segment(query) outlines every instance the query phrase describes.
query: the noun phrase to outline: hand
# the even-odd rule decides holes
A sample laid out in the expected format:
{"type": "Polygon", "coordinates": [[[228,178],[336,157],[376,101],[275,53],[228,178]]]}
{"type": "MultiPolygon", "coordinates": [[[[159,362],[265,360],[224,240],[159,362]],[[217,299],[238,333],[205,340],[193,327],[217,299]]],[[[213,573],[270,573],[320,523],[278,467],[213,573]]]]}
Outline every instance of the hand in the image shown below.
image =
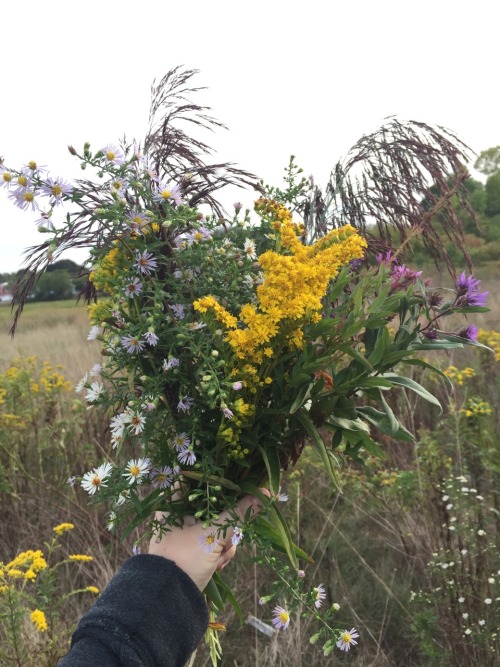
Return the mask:
{"type": "MultiPolygon", "coordinates": [[[[195,583],[202,592],[206,587],[215,571],[223,569],[236,553],[236,548],[231,541],[234,534],[234,528],[229,525],[224,536],[219,530],[231,517],[230,512],[226,511],[220,514],[220,518],[217,524],[204,529],[201,522],[197,521],[193,516],[185,516],[183,527],[172,526],[169,531],[163,533],[161,538],[153,536],[149,546],[149,554],[158,555],[174,561],[195,583]],[[206,539],[207,546],[203,547],[206,539]],[[213,542],[209,544],[212,538],[213,542]]],[[[252,516],[261,510],[262,504],[256,497],[248,495],[242,498],[238,503],[234,511],[243,523],[248,509],[252,507],[252,516]]],[[[164,518],[165,513],[157,512],[155,517],[159,522],[164,518]]],[[[266,489],[260,489],[266,495],[270,495],[266,489]]]]}

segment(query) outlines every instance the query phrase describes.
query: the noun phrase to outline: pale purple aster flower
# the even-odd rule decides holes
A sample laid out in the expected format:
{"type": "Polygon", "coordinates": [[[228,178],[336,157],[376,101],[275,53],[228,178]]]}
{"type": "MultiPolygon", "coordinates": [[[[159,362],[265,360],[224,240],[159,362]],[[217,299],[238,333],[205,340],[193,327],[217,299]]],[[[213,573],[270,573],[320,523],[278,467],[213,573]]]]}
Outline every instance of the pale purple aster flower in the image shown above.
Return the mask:
{"type": "Polygon", "coordinates": [[[158,190],[154,197],[155,200],[161,202],[167,202],[174,203],[178,206],[183,203],[181,190],[180,190],[179,186],[173,183],[166,184],[162,182],[158,186],[158,190]]]}
{"type": "Polygon", "coordinates": [[[356,645],[357,643],[356,639],[359,637],[359,634],[354,627],[349,631],[345,630],[340,636],[336,644],[339,649],[343,651],[349,651],[351,645],[356,645]]]}
{"type": "Polygon", "coordinates": [[[227,406],[221,409],[225,417],[229,419],[233,418],[234,414],[227,406]]]}
{"type": "Polygon", "coordinates": [[[185,309],[183,304],[173,304],[169,305],[169,307],[172,311],[177,319],[180,320],[184,319],[185,315],[185,309]]]}
{"type": "Polygon", "coordinates": [[[191,443],[190,439],[186,433],[179,433],[174,436],[172,441],[172,445],[175,450],[179,452],[187,448],[191,443]]]}
{"type": "Polygon", "coordinates": [[[305,571],[301,569],[300,568],[297,572],[297,576],[300,578],[304,578],[305,576],[305,571]]]}
{"type": "Polygon", "coordinates": [[[459,277],[456,282],[457,298],[457,305],[462,306],[485,306],[488,292],[479,292],[480,280],[471,275],[467,277],[464,271],[459,277]]]}
{"type": "Polygon", "coordinates": [[[142,408],[148,412],[149,412],[153,411],[156,407],[156,405],[154,397],[148,396],[142,406],[142,408]]]}
{"type": "Polygon", "coordinates": [[[236,526],[234,529],[234,532],[231,538],[231,542],[233,546],[238,546],[241,541],[243,538],[243,534],[242,529],[236,526]]]}
{"type": "Polygon", "coordinates": [[[324,599],[326,599],[326,593],[325,588],[323,584],[319,584],[318,586],[313,588],[313,592],[315,599],[314,604],[316,608],[320,608],[324,599]]]}
{"type": "Polygon", "coordinates": [[[289,499],[287,494],[281,492],[276,495],[276,499],[281,502],[287,502],[288,500],[289,499]]]}
{"type": "Polygon", "coordinates": [[[75,484],[76,480],[76,476],[72,476],[68,478],[66,482],[69,486],[73,487],[75,484]]]}
{"type": "Polygon", "coordinates": [[[127,424],[134,435],[138,435],[143,432],[146,423],[146,419],[144,415],[139,412],[131,412],[127,413],[123,420],[127,424]]]}
{"type": "Polygon", "coordinates": [[[464,327],[458,332],[458,336],[471,341],[476,341],[478,336],[479,331],[477,326],[473,325],[469,325],[468,327],[464,327]]]}
{"type": "Polygon", "coordinates": [[[142,290],[142,284],[137,276],[130,282],[125,286],[125,292],[128,297],[133,297],[139,294],[142,290]]]}
{"type": "Polygon", "coordinates": [[[127,214],[126,218],[129,222],[129,223],[133,230],[139,229],[148,223],[148,219],[145,213],[139,210],[135,209],[127,214]]]}
{"type": "Polygon", "coordinates": [[[241,209],[242,207],[242,203],[240,202],[235,202],[233,205],[234,208],[237,214],[241,209]]]}
{"type": "Polygon", "coordinates": [[[141,273],[150,276],[153,270],[157,268],[157,260],[154,258],[152,253],[148,253],[145,249],[142,253],[138,252],[136,254],[137,261],[136,261],[135,265],[141,273]]]}
{"type": "Polygon", "coordinates": [[[280,606],[276,606],[272,611],[273,617],[272,622],[274,626],[278,629],[287,629],[289,625],[290,621],[290,617],[288,611],[280,606]]]}
{"type": "Polygon", "coordinates": [[[35,221],[35,225],[36,225],[39,231],[51,231],[55,229],[55,227],[51,219],[50,220],[49,214],[44,212],[39,219],[35,221]]]}
{"type": "Polygon", "coordinates": [[[102,368],[101,364],[98,363],[94,365],[90,371],[90,376],[96,377],[100,375],[102,370],[102,368]]]}
{"type": "Polygon", "coordinates": [[[266,602],[267,601],[263,598],[265,597],[259,597],[258,601],[258,605],[261,606],[263,606],[266,602]]]}
{"type": "Polygon", "coordinates": [[[201,242],[208,241],[212,240],[212,237],[208,229],[204,227],[200,227],[200,228],[191,233],[186,235],[185,239],[189,245],[196,244],[201,242]]]}
{"type": "Polygon", "coordinates": [[[92,382],[85,396],[85,400],[91,403],[96,401],[104,391],[104,387],[101,383],[97,382],[92,382]]]}
{"type": "Polygon", "coordinates": [[[180,399],[177,406],[177,410],[180,412],[181,411],[185,413],[189,413],[191,408],[194,403],[194,399],[188,396],[184,396],[184,397],[180,399]]]}
{"type": "Polygon", "coordinates": [[[179,367],[179,359],[172,357],[167,358],[169,359],[164,359],[162,365],[162,370],[166,372],[170,370],[175,367],[179,367]]]}
{"type": "Polygon", "coordinates": [[[100,327],[96,325],[95,325],[93,326],[92,326],[88,334],[87,339],[89,341],[97,339],[100,333],[100,327]]]}
{"type": "Polygon", "coordinates": [[[14,201],[15,205],[19,208],[24,211],[31,209],[31,211],[35,211],[39,208],[35,198],[35,191],[27,189],[22,190],[17,190],[9,193],[8,197],[14,201]]]}
{"type": "Polygon", "coordinates": [[[52,204],[57,204],[61,202],[64,195],[68,196],[72,193],[73,189],[71,185],[59,177],[54,179],[49,177],[43,185],[41,189],[42,192],[51,198],[52,204]]]}
{"type": "Polygon", "coordinates": [[[171,486],[173,482],[173,473],[172,469],[168,466],[164,466],[163,468],[156,468],[151,470],[150,475],[151,482],[154,488],[161,489],[165,489],[171,486]]]}
{"type": "Polygon", "coordinates": [[[139,555],[141,554],[141,550],[140,546],[136,545],[134,545],[132,549],[132,554],[135,555],[139,555]]]}
{"type": "Polygon", "coordinates": [[[243,385],[242,381],[237,381],[233,383],[232,388],[233,390],[238,391],[242,389],[243,385]]]}
{"type": "Polygon", "coordinates": [[[189,448],[185,448],[179,452],[177,457],[179,462],[184,465],[193,465],[196,461],[196,456],[194,452],[189,448]]]}
{"type": "Polygon", "coordinates": [[[158,343],[159,339],[157,335],[153,332],[149,331],[145,333],[144,337],[146,340],[147,344],[154,346],[158,343]]]}
{"type": "Polygon", "coordinates": [[[81,485],[91,496],[102,486],[107,486],[106,480],[111,473],[112,467],[110,463],[105,463],[89,472],[88,472],[82,477],[81,485]]]}
{"type": "Polygon", "coordinates": [[[119,177],[120,176],[115,176],[110,185],[111,187],[111,192],[115,192],[118,197],[123,198],[125,195],[126,190],[128,186],[128,181],[119,177]]]}
{"type": "Polygon", "coordinates": [[[0,186],[9,188],[13,183],[14,175],[7,168],[0,164],[0,186]]]}
{"type": "Polygon", "coordinates": [[[143,477],[149,473],[151,463],[148,458],[139,458],[137,459],[133,459],[128,462],[126,468],[126,472],[122,474],[128,480],[129,484],[133,484],[135,482],[140,482],[143,477]]]}
{"type": "Polygon", "coordinates": [[[122,165],[125,161],[125,155],[123,151],[117,145],[109,144],[101,149],[103,155],[107,162],[112,163],[118,165],[122,165]]]}
{"type": "Polygon", "coordinates": [[[213,551],[217,548],[218,544],[217,539],[217,534],[214,532],[200,536],[198,539],[200,546],[204,552],[209,554],[214,552],[213,551]]]}
{"type": "Polygon", "coordinates": [[[32,187],[32,174],[28,169],[23,169],[15,178],[13,183],[16,187],[16,192],[21,192],[32,187]]]}
{"type": "Polygon", "coordinates": [[[125,347],[127,352],[130,353],[140,352],[144,349],[145,345],[139,338],[131,336],[122,336],[121,340],[123,347],[125,347]]]}

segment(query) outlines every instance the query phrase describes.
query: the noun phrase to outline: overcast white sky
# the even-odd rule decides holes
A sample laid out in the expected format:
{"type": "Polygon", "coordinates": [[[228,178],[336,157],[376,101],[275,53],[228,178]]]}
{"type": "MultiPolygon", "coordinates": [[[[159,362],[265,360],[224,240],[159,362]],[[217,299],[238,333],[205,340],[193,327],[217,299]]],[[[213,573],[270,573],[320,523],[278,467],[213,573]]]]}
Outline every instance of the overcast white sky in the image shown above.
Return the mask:
{"type": "MultiPolygon", "coordinates": [[[[229,126],[229,132],[218,131],[210,140],[220,159],[231,160],[263,177],[268,182],[278,182],[290,154],[295,154],[300,165],[324,184],[332,166],[362,134],[374,130],[388,114],[447,126],[477,152],[500,143],[498,76],[498,32],[500,5],[490,0],[462,3],[452,0],[421,0],[417,3],[387,0],[254,0],[250,3],[224,0],[175,2],[151,0],[124,3],[89,0],[27,0],[2,4],[2,64],[0,68],[0,154],[13,169],[33,159],[50,167],[52,176],[77,177],[82,173],[65,148],[70,143],[80,148],[87,139],[96,149],[123,136],[141,139],[146,131],[151,82],[178,64],[201,70],[194,84],[209,86],[196,101],[212,106],[214,115],[229,126]]],[[[42,240],[33,223],[37,215],[19,212],[0,190],[0,272],[21,268],[24,248],[42,240]]],[[[239,199],[250,206],[254,198],[253,192],[241,192],[239,199]]]]}

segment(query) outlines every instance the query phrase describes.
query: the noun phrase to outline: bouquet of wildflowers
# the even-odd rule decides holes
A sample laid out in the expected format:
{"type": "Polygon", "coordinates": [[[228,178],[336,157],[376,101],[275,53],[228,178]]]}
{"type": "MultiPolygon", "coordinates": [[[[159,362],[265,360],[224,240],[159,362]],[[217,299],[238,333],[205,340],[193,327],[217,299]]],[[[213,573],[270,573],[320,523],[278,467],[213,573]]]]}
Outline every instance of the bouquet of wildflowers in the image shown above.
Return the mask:
{"type": "MultiPolygon", "coordinates": [[[[286,190],[262,187],[252,214],[238,202],[229,218],[213,205],[209,214],[199,207],[216,188],[200,164],[183,173],[147,140],[143,145],[108,145],[94,152],[87,143],[81,153],[69,147],[84,169],[95,171],[95,179],[71,184],[49,175],[32,161],[19,171],[1,167],[2,180],[15,204],[39,212],[38,227],[51,238],[39,247],[17,295],[20,303],[41,269],[67,247],[90,247],[87,293],[91,326],[88,338],[102,342],[102,359],[82,379],[76,389],[90,408],[105,410],[109,416],[106,461],[92,462],[78,480],[93,500],[110,503],[109,527],[129,531],[142,524],[157,532],[182,523],[186,515],[194,515],[207,529],[201,548],[209,550],[217,537],[217,523],[221,510],[234,507],[241,494],[250,493],[261,497],[265,510],[255,520],[243,523],[234,515],[234,545],[246,538],[287,555],[294,573],[305,554],[292,540],[289,527],[278,508],[283,471],[296,464],[306,444],[314,449],[335,484],[339,459],[362,460],[363,452],[381,453],[374,437],[377,431],[407,442],[413,437],[398,420],[386,397],[392,388],[404,388],[439,406],[437,399],[398,369],[404,364],[429,365],[415,356],[420,349],[448,349],[475,342],[476,330],[471,326],[452,332],[441,329],[442,318],[452,313],[484,310],[485,294],[472,276],[461,275],[451,298],[447,300],[389,250],[371,262],[367,257],[367,239],[351,223],[323,229],[306,225],[313,187],[290,162],[286,190]],[[63,200],[72,208],[64,221],[54,224],[54,212],[63,200]],[[152,519],[155,509],[166,513],[162,522],[152,519]],[[269,498],[258,489],[269,487],[269,498]]],[[[237,603],[218,574],[206,592],[215,610],[220,610],[226,598],[237,603]]],[[[324,629],[325,651],[355,643],[356,631],[331,638],[324,629]]],[[[313,614],[320,608],[325,591],[319,586],[307,594],[313,614]]],[[[274,616],[277,628],[288,627],[290,609],[277,605],[274,616]]],[[[242,171],[237,175],[249,182],[252,176],[242,171]]],[[[302,599],[298,582],[293,599],[302,599]]]]}

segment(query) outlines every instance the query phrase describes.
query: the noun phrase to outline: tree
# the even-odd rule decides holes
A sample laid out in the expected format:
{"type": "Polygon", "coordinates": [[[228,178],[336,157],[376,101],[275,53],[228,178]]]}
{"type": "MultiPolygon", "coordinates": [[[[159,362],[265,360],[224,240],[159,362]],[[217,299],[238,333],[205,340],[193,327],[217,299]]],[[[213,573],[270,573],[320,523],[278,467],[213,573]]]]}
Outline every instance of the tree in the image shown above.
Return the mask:
{"type": "Polygon", "coordinates": [[[495,216],[500,214],[500,171],[490,176],[487,180],[485,188],[486,192],[486,212],[488,216],[495,216]]]}
{"type": "Polygon", "coordinates": [[[500,170],[500,145],[495,147],[491,147],[481,152],[474,165],[475,169],[487,176],[494,174],[500,170]]]}
{"type": "Polygon", "coordinates": [[[72,279],[68,271],[64,270],[56,270],[42,274],[32,293],[33,301],[53,301],[71,298],[74,294],[74,289],[72,279]]]}

